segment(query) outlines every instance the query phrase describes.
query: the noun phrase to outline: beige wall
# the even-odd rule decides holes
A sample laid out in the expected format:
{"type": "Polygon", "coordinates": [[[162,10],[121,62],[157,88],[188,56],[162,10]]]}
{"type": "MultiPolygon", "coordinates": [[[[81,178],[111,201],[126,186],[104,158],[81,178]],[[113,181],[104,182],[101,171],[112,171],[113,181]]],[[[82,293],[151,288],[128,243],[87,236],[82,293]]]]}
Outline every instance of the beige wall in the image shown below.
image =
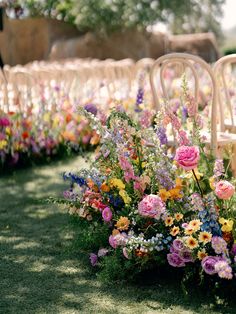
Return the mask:
{"type": "Polygon", "coordinates": [[[5,15],[4,20],[4,27],[3,32],[0,32],[0,51],[3,62],[10,65],[25,64],[31,61],[36,60],[46,59],[51,48],[52,44],[55,40],[77,36],[79,34],[76,28],[60,21],[43,18],[29,18],[20,20],[18,19],[8,19],[5,15]]]}

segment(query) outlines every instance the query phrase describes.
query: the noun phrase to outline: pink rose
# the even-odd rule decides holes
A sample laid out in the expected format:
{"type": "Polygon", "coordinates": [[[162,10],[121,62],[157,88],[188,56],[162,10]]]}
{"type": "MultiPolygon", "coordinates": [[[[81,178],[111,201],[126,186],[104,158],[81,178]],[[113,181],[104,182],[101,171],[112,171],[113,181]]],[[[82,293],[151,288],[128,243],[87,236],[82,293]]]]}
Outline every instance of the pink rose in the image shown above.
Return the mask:
{"type": "Polygon", "coordinates": [[[200,157],[199,148],[196,146],[181,146],[176,150],[176,154],[174,159],[176,160],[179,166],[186,170],[192,170],[196,168],[200,157]]]}
{"type": "Polygon", "coordinates": [[[232,197],[235,191],[235,188],[230,182],[221,180],[215,186],[215,192],[218,198],[226,200],[232,197]]]}

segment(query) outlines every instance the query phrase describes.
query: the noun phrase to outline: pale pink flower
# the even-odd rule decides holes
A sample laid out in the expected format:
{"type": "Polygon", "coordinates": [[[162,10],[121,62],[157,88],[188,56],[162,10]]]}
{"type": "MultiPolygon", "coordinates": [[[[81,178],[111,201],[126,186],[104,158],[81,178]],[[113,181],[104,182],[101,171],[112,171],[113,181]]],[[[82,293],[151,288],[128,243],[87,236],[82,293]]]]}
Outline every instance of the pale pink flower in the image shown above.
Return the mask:
{"type": "Polygon", "coordinates": [[[159,196],[155,195],[148,195],[143,198],[143,199],[138,205],[138,211],[141,216],[143,216],[153,218],[160,219],[161,215],[165,213],[165,205],[159,196]]]}
{"type": "Polygon", "coordinates": [[[215,192],[218,198],[226,200],[231,198],[233,195],[235,191],[235,188],[230,182],[221,180],[217,184],[216,182],[215,188],[215,192]]]}

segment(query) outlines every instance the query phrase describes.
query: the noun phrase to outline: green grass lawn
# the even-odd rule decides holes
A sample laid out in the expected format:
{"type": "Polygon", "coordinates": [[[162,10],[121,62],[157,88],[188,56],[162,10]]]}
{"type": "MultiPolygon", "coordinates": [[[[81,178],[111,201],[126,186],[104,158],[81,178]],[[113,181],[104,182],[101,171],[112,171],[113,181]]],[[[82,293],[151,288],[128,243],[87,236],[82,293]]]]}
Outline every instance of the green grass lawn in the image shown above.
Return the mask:
{"type": "Polygon", "coordinates": [[[160,313],[164,314],[217,313],[236,313],[236,307],[217,308],[212,305],[207,298],[197,294],[185,299],[178,283],[173,278],[172,282],[164,283],[157,280],[155,284],[123,285],[116,284],[106,287],[97,280],[95,274],[80,258],[82,253],[70,250],[73,238],[73,230],[68,222],[68,214],[53,205],[46,205],[39,201],[50,196],[59,196],[65,186],[60,175],[64,170],[73,170],[86,164],[81,157],[62,162],[58,162],[54,164],[17,171],[13,176],[0,177],[0,313],[100,313],[160,313]]]}

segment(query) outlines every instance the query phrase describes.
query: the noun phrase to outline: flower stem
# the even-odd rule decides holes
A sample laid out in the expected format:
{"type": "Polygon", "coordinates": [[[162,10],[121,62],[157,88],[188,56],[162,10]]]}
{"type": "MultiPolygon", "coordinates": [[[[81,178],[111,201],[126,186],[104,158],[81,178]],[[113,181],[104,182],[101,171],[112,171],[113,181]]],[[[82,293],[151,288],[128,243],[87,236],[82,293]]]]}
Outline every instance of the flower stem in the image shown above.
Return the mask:
{"type": "Polygon", "coordinates": [[[200,191],[201,196],[203,199],[203,192],[200,186],[199,182],[195,173],[194,169],[192,169],[193,174],[197,183],[198,187],[200,191]]]}

